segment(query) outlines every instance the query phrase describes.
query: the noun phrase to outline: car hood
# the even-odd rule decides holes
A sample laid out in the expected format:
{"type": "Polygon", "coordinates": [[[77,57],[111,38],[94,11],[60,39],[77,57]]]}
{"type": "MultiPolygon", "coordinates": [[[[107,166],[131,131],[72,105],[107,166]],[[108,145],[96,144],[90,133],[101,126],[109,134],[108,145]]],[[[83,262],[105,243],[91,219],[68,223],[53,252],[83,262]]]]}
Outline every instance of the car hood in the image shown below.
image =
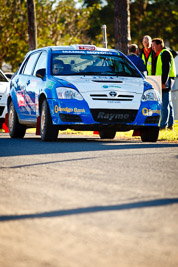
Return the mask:
{"type": "Polygon", "coordinates": [[[8,87],[9,83],[10,82],[0,82],[0,93],[3,94],[5,93],[8,87]]]}
{"type": "Polygon", "coordinates": [[[126,92],[131,92],[139,94],[143,94],[144,83],[144,79],[142,78],[124,77],[104,76],[66,76],[64,79],[64,75],[63,77],[59,77],[61,78],[60,83],[64,86],[66,86],[66,81],[68,85],[69,84],[72,84],[82,93],[98,91],[109,90],[114,91],[114,90],[126,92]]]}

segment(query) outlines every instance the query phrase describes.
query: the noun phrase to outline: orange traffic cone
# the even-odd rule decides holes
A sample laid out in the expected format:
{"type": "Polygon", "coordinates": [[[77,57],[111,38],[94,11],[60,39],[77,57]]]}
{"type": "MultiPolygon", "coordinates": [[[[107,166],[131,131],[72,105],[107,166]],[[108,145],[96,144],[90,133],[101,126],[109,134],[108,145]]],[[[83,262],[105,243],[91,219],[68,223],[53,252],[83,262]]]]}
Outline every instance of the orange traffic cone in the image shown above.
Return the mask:
{"type": "Polygon", "coordinates": [[[5,121],[2,126],[2,129],[4,129],[5,133],[9,133],[8,124],[8,113],[6,113],[5,116],[5,121]]]}
{"type": "Polygon", "coordinates": [[[5,123],[3,123],[2,128],[3,130],[4,128],[5,133],[9,133],[9,130],[5,123]]]}

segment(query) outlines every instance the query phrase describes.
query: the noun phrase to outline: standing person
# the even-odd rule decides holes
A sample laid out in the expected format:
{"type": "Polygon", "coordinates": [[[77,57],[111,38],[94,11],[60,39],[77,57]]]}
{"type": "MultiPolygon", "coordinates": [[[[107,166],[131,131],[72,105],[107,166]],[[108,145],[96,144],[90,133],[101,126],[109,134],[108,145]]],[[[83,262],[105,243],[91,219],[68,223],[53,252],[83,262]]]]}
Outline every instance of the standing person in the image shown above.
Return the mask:
{"type": "Polygon", "coordinates": [[[138,55],[138,46],[135,44],[131,44],[129,47],[129,53],[127,57],[131,60],[134,64],[142,73],[146,71],[147,71],[146,67],[143,61],[138,55]]]}
{"type": "Polygon", "coordinates": [[[160,125],[160,129],[165,129],[167,126],[171,131],[173,128],[174,120],[174,116],[172,103],[171,96],[171,89],[173,85],[174,81],[174,77],[176,77],[176,72],[174,60],[172,55],[171,52],[164,47],[164,43],[163,39],[159,38],[154,38],[152,41],[152,49],[154,50],[155,54],[153,58],[153,67],[152,71],[153,75],[160,75],[162,80],[162,112],[160,125]]]}
{"type": "Polygon", "coordinates": [[[152,40],[150,36],[149,35],[145,35],[143,38],[142,42],[143,46],[143,47],[140,53],[140,56],[144,62],[144,65],[145,63],[147,69],[147,73],[148,75],[152,75],[152,61],[154,52],[153,51],[151,46],[151,42],[152,40]]]}

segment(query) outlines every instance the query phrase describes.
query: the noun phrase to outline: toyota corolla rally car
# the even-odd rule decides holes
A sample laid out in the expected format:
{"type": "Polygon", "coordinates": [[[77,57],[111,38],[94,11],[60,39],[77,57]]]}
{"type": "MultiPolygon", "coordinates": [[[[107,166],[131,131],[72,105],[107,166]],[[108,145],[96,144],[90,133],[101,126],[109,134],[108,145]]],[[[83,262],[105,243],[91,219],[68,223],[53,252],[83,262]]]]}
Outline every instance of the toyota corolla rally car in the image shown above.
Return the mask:
{"type": "Polygon", "coordinates": [[[96,46],[86,45],[70,45],[72,46],[51,47],[47,47],[31,51],[27,54],[16,75],[11,81],[10,90],[10,95],[8,99],[8,121],[9,133],[12,138],[23,138],[28,127],[36,127],[36,134],[40,134],[43,141],[53,141],[57,139],[59,130],[73,129],[83,131],[87,130],[94,131],[98,131],[101,138],[106,138],[113,139],[117,131],[128,131],[132,129],[137,131],[140,135],[143,142],[149,141],[156,142],[159,134],[159,125],[161,107],[160,96],[158,92],[149,84],[138,70],[124,54],[114,49],[97,48],[96,46]]]}
{"type": "Polygon", "coordinates": [[[5,115],[7,112],[7,99],[9,91],[9,81],[8,79],[0,69],[0,130],[3,126],[4,121],[5,123],[5,115]]]}

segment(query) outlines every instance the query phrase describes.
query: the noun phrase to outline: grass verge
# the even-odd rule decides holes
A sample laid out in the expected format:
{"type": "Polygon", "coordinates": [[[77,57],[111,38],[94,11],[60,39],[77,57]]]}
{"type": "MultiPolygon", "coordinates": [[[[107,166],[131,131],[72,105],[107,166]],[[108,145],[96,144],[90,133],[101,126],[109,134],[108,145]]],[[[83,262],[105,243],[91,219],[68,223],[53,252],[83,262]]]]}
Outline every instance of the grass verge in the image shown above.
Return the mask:
{"type": "MultiPolygon", "coordinates": [[[[178,143],[178,121],[175,121],[174,128],[173,130],[162,130],[159,132],[159,136],[158,141],[161,141],[174,142],[178,143]]],[[[139,141],[140,137],[138,136],[132,136],[133,132],[133,130],[131,130],[127,132],[117,132],[116,137],[122,139],[138,139],[139,141]]],[[[62,131],[60,132],[63,134],[73,134],[78,135],[76,134],[91,136],[96,135],[92,132],[94,131],[75,131],[68,129],[70,130],[62,131]]],[[[27,133],[34,133],[35,135],[35,130],[34,128],[33,129],[29,129],[28,128],[27,133]]],[[[4,130],[2,129],[0,129],[0,132],[4,132],[4,130]]]]}
{"type": "MultiPolygon", "coordinates": [[[[162,130],[159,132],[159,136],[158,140],[161,141],[165,141],[169,142],[173,141],[174,142],[178,142],[178,121],[175,121],[174,128],[175,129],[171,130],[165,129],[167,130],[162,130]]],[[[133,130],[131,130],[127,132],[117,132],[116,137],[122,139],[138,139],[139,141],[140,137],[138,136],[132,136],[133,134],[133,130]]],[[[94,135],[92,131],[87,131],[79,132],[71,130],[67,130],[62,132],[64,134],[80,134],[90,136],[94,135]]]]}

